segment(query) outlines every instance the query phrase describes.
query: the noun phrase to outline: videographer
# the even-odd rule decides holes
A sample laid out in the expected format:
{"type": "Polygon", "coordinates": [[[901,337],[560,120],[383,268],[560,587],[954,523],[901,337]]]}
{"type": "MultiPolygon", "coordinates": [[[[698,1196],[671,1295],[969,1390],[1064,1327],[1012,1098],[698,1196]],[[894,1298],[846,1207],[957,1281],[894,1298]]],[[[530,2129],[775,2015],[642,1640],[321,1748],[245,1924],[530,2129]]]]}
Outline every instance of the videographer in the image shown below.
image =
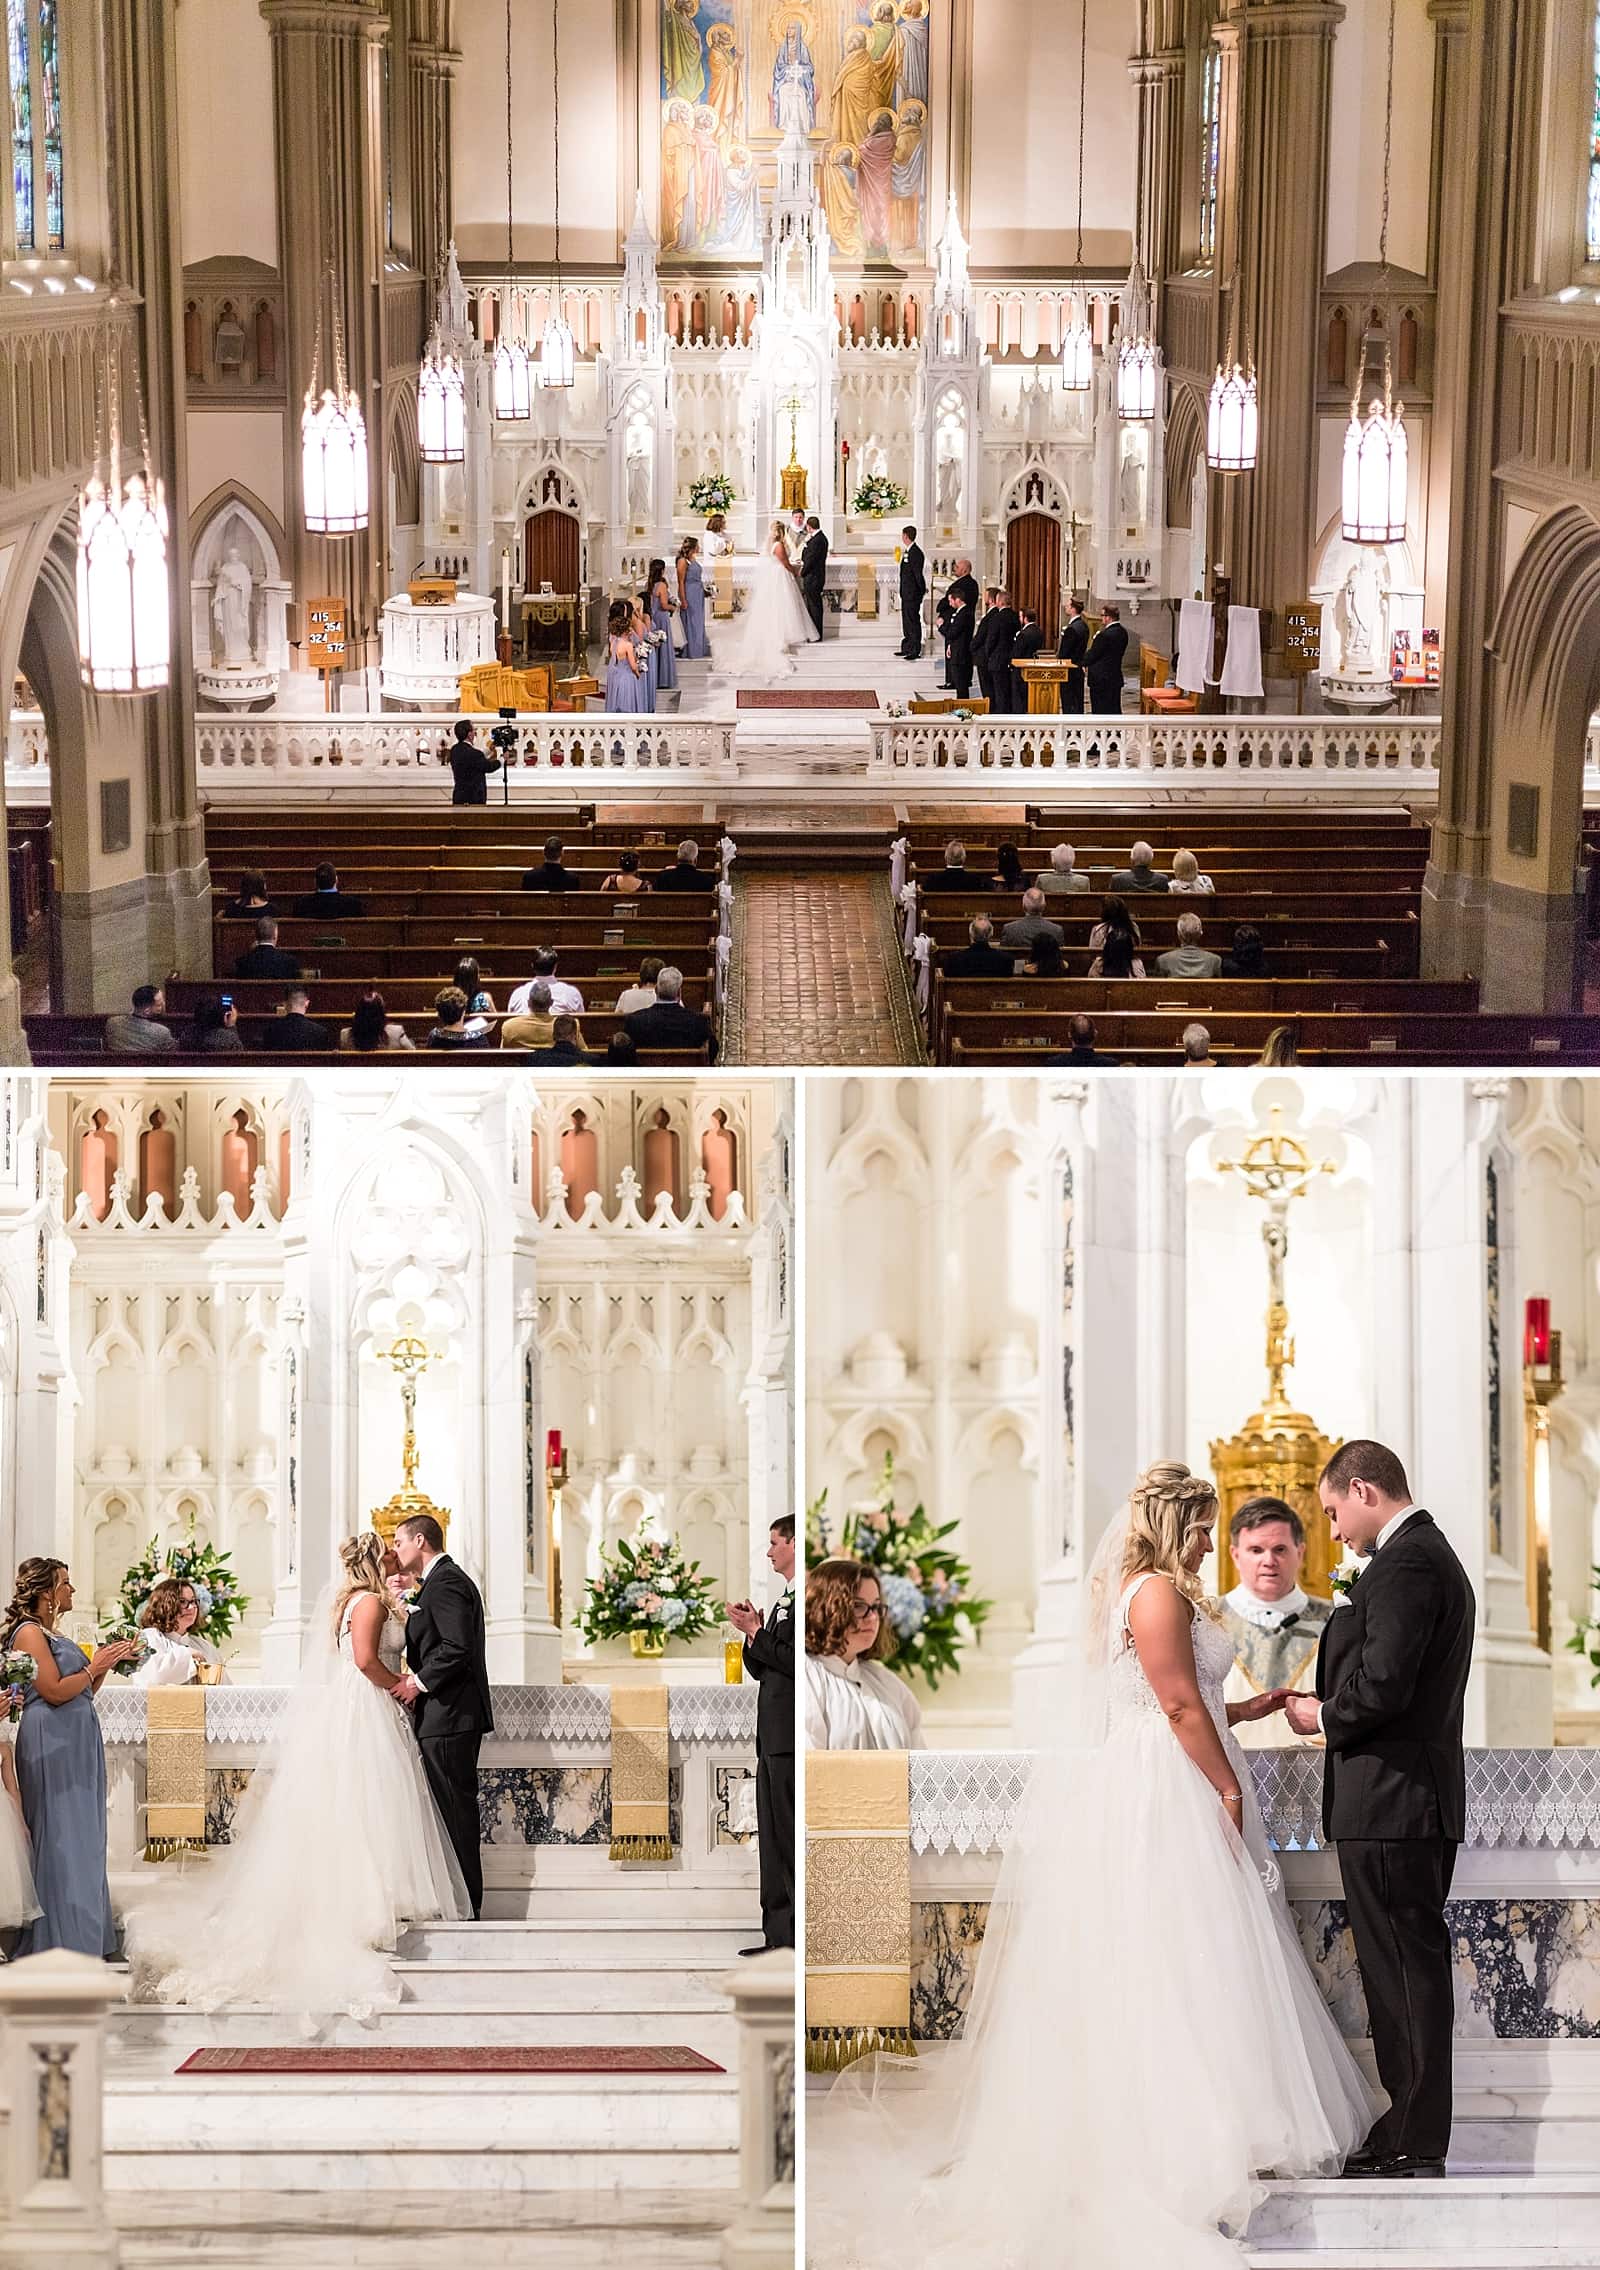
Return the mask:
{"type": "MultiPolygon", "coordinates": [[[[454,781],[452,805],[487,805],[487,777],[501,769],[501,757],[484,754],[475,746],[475,727],[469,719],[460,719],[454,727],[455,741],[448,758],[454,781]]],[[[501,729],[497,728],[491,737],[498,743],[501,729]]]]}

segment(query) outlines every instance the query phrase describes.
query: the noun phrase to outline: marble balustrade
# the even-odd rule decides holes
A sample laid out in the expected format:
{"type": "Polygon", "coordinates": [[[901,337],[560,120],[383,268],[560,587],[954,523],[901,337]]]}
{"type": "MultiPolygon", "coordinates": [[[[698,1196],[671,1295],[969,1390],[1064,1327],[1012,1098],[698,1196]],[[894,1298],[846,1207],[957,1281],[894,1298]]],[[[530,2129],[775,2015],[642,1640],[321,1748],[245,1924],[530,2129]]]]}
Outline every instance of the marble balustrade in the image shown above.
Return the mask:
{"type": "MultiPolygon", "coordinates": [[[[496,1727],[480,1753],[479,1794],[486,1887],[517,1888],[534,1880],[585,1881],[610,1876],[609,1690],[597,1685],[493,1688],[496,1727]]],[[[673,1687],[670,1691],[671,1810],[676,1872],[685,1887],[754,1887],[757,1871],[755,1832],[755,1687],[673,1687]]],[[[239,1685],[207,1690],[207,1845],[227,1846],[239,1800],[264,1759],[293,1692],[289,1688],[239,1685]]],[[[145,1756],[145,1692],[109,1681],[97,1703],[109,1757],[110,1859],[115,1880],[139,1867],[145,1756]]]]}

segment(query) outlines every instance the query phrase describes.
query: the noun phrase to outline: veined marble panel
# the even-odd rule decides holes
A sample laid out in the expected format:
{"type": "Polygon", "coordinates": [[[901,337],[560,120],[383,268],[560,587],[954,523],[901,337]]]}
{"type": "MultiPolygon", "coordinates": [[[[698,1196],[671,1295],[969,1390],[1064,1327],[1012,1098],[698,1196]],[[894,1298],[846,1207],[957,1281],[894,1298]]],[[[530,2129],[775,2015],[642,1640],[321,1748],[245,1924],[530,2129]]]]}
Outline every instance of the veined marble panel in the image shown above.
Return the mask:
{"type": "Polygon", "coordinates": [[[754,1843],[757,1833],[756,1798],[756,1774],[754,1769],[741,1766],[718,1765],[713,1771],[712,1843],[716,1846],[743,1847],[754,1843]]]}
{"type": "MultiPolygon", "coordinates": [[[[1466,1899],[1450,1903],[1458,2038],[1600,2040],[1600,1903],[1588,1900],[1466,1899]]],[[[912,2028],[915,2038],[933,2041],[958,2038],[964,2024],[988,1913],[987,1901],[914,1901],[912,1912],[912,2028]]],[[[1342,1902],[1292,1902],[1297,1929],[1331,2010],[1345,2038],[1360,2040],[1370,2032],[1364,1995],[1342,1902]]]]}
{"type": "MultiPolygon", "coordinates": [[[[610,1840],[610,1768],[598,1766],[510,1766],[479,1769],[480,1833],[484,1844],[492,1846],[609,1846],[610,1840]]],[[[207,1768],[206,1841],[212,1845],[229,1845],[239,1801],[253,1778],[253,1768],[207,1768]]],[[[682,1768],[674,1766],[669,1775],[671,1833],[675,1847],[682,1847],[682,1768]]],[[[716,1843],[739,1845],[747,1840],[725,1828],[727,1809],[720,1795],[714,1821],[716,1843]]],[[[720,1768],[717,1773],[740,1779],[741,1768],[720,1768]]]]}

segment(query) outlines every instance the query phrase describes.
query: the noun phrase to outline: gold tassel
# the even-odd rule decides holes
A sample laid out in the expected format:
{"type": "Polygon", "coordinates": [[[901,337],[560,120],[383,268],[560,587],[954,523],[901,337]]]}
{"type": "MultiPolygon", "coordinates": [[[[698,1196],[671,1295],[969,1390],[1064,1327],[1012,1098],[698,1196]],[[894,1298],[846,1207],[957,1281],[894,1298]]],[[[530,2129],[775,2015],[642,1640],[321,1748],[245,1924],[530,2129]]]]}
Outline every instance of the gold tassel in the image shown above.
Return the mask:
{"type": "Polygon", "coordinates": [[[669,1862],[674,1854],[670,1838],[665,1836],[624,1836],[614,1837],[609,1848],[609,1858],[614,1861],[669,1862]]]}
{"type": "Polygon", "coordinates": [[[142,1855],[146,1863],[156,1864],[195,1855],[204,1856],[206,1848],[204,1838],[178,1837],[155,1837],[148,1840],[142,1855]]]}
{"type": "Polygon", "coordinates": [[[877,2054],[914,2058],[917,2052],[909,2027],[824,2027],[806,2028],[806,2071],[816,2073],[838,2073],[865,2056],[877,2054]]]}

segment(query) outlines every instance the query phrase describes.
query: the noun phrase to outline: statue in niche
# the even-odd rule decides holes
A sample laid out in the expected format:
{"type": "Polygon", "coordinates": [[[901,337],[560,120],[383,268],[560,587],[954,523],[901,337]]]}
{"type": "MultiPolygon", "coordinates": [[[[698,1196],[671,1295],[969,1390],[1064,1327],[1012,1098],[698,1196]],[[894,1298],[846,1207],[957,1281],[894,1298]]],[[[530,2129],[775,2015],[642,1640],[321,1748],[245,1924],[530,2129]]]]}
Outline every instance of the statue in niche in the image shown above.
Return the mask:
{"type": "Polygon", "coordinates": [[[814,120],[814,94],[801,67],[794,61],[785,66],[778,84],[776,100],[777,124],[786,141],[808,140],[814,120]]]}
{"type": "Polygon", "coordinates": [[[629,452],[626,462],[626,487],[628,518],[634,525],[643,526],[648,518],[650,485],[650,461],[647,448],[637,445],[629,452]]]}
{"type": "Polygon", "coordinates": [[[216,572],[211,601],[214,658],[225,667],[247,666],[253,657],[251,630],[254,582],[237,545],[230,546],[216,572]]]}
{"type": "Polygon", "coordinates": [[[959,519],[963,492],[963,470],[960,454],[952,451],[939,459],[937,471],[937,510],[941,522],[953,524],[959,519]]]}
{"type": "Polygon", "coordinates": [[[1386,675],[1387,658],[1385,632],[1386,612],[1384,583],[1380,581],[1377,562],[1371,549],[1363,549],[1349,570],[1337,603],[1341,648],[1341,669],[1355,675],[1386,675]]]}
{"type": "Polygon", "coordinates": [[[1131,433],[1125,437],[1119,477],[1119,512],[1121,520],[1128,526],[1141,526],[1143,518],[1143,463],[1138,438],[1131,433]]]}
{"type": "Polygon", "coordinates": [[[774,58],[769,101],[772,126],[785,135],[796,132],[809,137],[816,124],[816,90],[815,65],[802,20],[795,18],[786,23],[781,43],[774,58]]]}

